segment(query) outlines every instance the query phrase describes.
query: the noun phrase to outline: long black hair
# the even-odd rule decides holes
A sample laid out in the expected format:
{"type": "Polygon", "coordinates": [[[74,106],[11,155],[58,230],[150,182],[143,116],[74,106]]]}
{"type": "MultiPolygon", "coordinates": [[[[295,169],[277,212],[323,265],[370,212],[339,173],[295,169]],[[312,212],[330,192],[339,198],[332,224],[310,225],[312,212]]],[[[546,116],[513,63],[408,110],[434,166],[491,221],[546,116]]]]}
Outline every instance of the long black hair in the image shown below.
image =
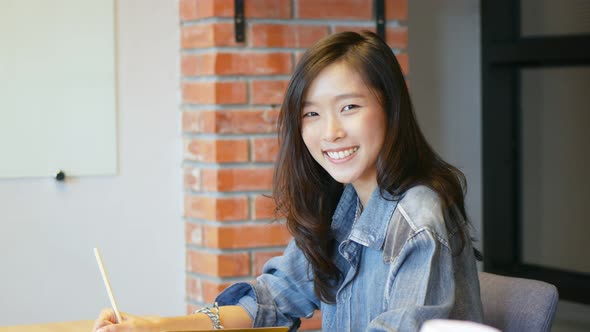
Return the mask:
{"type": "MultiPolygon", "coordinates": [[[[417,123],[408,91],[401,68],[392,50],[382,39],[372,32],[344,32],[327,36],[308,49],[295,68],[288,86],[278,119],[279,150],[274,173],[273,193],[278,213],[286,218],[288,228],[298,246],[309,261],[316,294],[323,302],[334,302],[334,289],[342,275],[333,261],[334,239],[330,229],[333,214],[342,193],[343,185],[334,180],[314,159],[304,144],[301,134],[301,112],[308,88],[321,71],[330,65],[338,62],[357,72],[377,98],[386,114],[386,136],[377,160],[377,183],[382,193],[386,191],[398,198],[415,185],[426,185],[437,193],[442,203],[444,213],[451,220],[466,220],[464,201],[465,177],[459,170],[444,161],[428,144],[417,123]]],[[[466,231],[461,227],[464,242],[466,238],[466,231]]]]}

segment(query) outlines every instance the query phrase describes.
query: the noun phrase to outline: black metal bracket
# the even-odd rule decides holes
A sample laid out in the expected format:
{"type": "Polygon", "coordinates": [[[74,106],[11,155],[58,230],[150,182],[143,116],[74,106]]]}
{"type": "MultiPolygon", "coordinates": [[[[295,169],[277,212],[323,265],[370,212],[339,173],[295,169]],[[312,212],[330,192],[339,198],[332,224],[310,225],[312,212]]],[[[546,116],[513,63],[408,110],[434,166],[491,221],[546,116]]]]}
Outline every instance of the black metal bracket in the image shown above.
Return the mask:
{"type": "Polygon", "coordinates": [[[235,36],[235,42],[245,42],[245,27],[244,4],[244,0],[234,0],[234,14],[235,36]]]}
{"type": "Polygon", "coordinates": [[[385,1],[383,0],[374,0],[375,17],[376,21],[376,31],[379,36],[380,36],[384,41],[386,36],[385,29],[385,21],[386,23],[385,14],[385,1]]]}

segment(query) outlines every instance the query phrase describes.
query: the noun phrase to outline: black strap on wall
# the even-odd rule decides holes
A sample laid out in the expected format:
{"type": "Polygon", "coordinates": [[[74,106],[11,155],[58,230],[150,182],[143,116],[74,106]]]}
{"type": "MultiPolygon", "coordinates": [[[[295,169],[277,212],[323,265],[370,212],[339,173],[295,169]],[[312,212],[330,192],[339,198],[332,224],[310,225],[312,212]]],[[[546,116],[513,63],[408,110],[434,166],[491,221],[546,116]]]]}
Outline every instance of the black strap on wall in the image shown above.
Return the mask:
{"type": "Polygon", "coordinates": [[[234,0],[234,14],[235,36],[235,42],[245,42],[245,27],[244,4],[244,0],[234,0]]]}
{"type": "Polygon", "coordinates": [[[385,1],[383,0],[374,0],[375,17],[376,21],[376,31],[379,36],[384,40],[385,40],[385,21],[386,23],[385,16],[385,1]]]}
{"type": "MultiPolygon", "coordinates": [[[[244,0],[234,0],[234,12],[235,38],[236,42],[245,42],[245,25],[244,4],[244,0]]],[[[374,0],[374,4],[376,25],[376,32],[384,41],[386,36],[385,29],[385,0],[374,0]]]]}

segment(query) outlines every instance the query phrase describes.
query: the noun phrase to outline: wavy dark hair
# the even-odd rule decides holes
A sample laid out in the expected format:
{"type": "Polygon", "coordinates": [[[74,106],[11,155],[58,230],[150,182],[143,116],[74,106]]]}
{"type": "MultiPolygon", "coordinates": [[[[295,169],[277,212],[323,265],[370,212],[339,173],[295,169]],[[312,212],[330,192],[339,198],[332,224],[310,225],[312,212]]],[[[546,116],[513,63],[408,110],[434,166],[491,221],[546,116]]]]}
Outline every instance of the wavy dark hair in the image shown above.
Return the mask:
{"type": "MultiPolygon", "coordinates": [[[[437,193],[442,203],[446,220],[466,220],[464,201],[465,177],[459,170],[446,162],[430,147],[417,124],[409,94],[401,68],[393,52],[383,40],[372,32],[343,32],[326,37],[309,48],[297,64],[288,86],[278,119],[279,153],[275,164],[273,190],[278,215],[285,216],[289,230],[308,261],[316,295],[325,303],[335,302],[334,290],[342,278],[342,274],[333,261],[335,246],[331,226],[332,216],[341,196],[344,186],[333,179],[314,159],[303,142],[301,133],[302,121],[301,113],[308,88],[322,70],[334,63],[345,63],[349,68],[358,72],[371,91],[374,92],[386,114],[387,123],[386,136],[377,160],[377,182],[382,194],[386,191],[398,199],[409,189],[417,185],[426,185],[437,193]]],[[[464,244],[467,232],[460,227],[464,244]]]]}

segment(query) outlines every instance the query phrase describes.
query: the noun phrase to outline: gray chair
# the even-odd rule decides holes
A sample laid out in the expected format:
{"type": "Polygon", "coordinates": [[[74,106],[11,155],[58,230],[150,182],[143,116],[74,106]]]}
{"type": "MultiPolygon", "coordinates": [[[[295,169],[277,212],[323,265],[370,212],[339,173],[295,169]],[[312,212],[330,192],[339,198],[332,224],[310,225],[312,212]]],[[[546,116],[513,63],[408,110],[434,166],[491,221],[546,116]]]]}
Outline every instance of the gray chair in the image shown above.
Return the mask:
{"type": "Polygon", "coordinates": [[[505,332],[546,332],[550,331],[558,303],[558,291],[554,285],[544,282],[535,280],[503,276],[480,271],[479,276],[484,317],[484,324],[497,328],[505,332]]]}

